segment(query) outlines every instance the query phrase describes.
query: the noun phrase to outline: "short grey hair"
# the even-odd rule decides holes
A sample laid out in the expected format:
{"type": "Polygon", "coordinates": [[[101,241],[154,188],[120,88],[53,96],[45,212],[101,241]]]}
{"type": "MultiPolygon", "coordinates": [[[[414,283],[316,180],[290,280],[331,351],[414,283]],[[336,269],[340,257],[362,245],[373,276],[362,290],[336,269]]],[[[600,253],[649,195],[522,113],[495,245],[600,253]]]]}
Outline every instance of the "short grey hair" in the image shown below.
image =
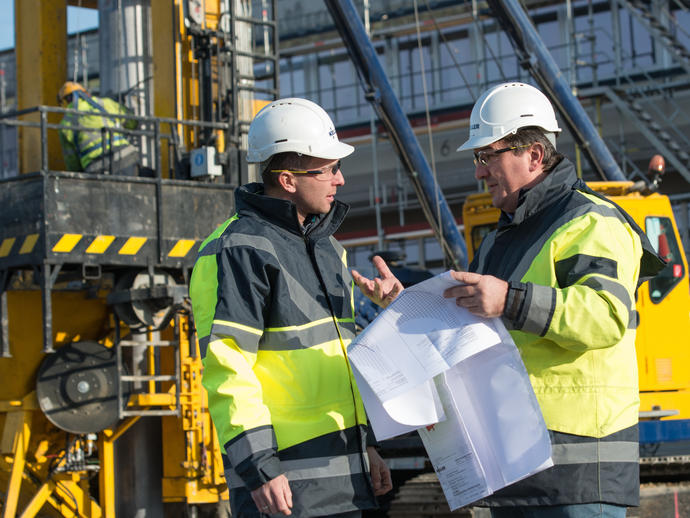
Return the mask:
{"type": "MultiPolygon", "coordinates": [[[[506,136],[501,140],[508,146],[516,146],[514,147],[527,146],[536,142],[540,143],[544,149],[544,157],[542,162],[544,171],[550,172],[563,157],[563,155],[557,152],[554,144],[551,140],[555,140],[555,135],[540,128],[535,126],[531,126],[518,129],[516,133],[506,136]]],[[[517,149],[512,152],[518,156],[526,151],[523,149],[517,149]]]]}

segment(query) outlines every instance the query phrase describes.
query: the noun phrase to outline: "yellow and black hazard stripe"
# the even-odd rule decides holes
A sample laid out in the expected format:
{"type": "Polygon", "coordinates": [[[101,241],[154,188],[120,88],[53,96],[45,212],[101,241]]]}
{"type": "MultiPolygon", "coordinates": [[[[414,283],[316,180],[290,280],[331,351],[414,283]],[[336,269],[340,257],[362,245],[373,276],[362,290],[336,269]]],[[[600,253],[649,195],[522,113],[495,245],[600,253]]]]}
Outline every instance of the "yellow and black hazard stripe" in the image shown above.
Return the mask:
{"type": "MultiPolygon", "coordinates": [[[[56,256],[67,255],[106,256],[124,258],[150,254],[156,251],[154,238],[139,236],[90,235],[74,233],[65,233],[49,236],[48,253],[56,256]]],[[[26,236],[6,237],[0,241],[0,259],[32,254],[37,251],[37,245],[40,236],[37,232],[26,236]]],[[[165,239],[163,245],[164,258],[172,260],[194,260],[201,240],[189,239],[165,239]]]]}
{"type": "Polygon", "coordinates": [[[133,236],[125,237],[109,235],[104,235],[90,236],[82,234],[69,233],[59,235],[51,236],[49,244],[49,251],[54,254],[97,255],[107,255],[134,256],[148,252],[151,239],[141,236],[133,236]]]}
{"type": "Polygon", "coordinates": [[[34,250],[39,237],[39,233],[33,233],[25,236],[11,237],[4,238],[0,243],[0,259],[10,256],[11,254],[22,255],[26,255],[31,254],[34,250]]]}

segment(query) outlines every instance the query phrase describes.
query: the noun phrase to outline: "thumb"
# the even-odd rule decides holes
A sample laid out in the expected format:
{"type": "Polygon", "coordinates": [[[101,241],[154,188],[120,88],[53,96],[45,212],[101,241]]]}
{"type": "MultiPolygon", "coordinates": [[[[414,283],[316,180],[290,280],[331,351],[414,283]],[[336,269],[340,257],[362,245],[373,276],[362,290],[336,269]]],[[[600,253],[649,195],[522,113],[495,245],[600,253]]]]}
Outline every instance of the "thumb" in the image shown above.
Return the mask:
{"type": "Polygon", "coordinates": [[[460,271],[451,271],[451,275],[453,279],[464,284],[477,284],[483,275],[472,272],[460,271]]]}

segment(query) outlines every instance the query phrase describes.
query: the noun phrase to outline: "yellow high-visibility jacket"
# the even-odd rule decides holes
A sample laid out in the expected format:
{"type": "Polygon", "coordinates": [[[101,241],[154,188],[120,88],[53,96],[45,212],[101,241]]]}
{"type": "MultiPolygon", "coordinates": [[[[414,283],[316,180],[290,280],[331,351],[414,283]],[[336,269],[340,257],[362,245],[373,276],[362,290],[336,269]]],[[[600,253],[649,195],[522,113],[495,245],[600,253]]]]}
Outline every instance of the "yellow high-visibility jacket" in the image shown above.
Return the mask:
{"type": "MultiPolygon", "coordinates": [[[[111,150],[116,150],[130,145],[122,133],[115,132],[103,139],[101,128],[113,128],[120,127],[120,119],[107,116],[127,114],[127,109],[112,99],[107,98],[91,97],[87,99],[77,96],[76,102],[71,102],[68,108],[88,113],[80,114],[66,113],[60,123],[61,127],[59,133],[66,169],[72,171],[84,171],[90,163],[111,150]],[[77,127],[94,129],[74,129],[77,127]]],[[[137,126],[136,120],[127,120],[121,125],[130,130],[137,126]]]]}
{"type": "Polygon", "coordinates": [[[542,505],[602,502],[635,506],[639,497],[637,428],[639,405],[639,395],[635,339],[636,324],[635,293],[640,278],[656,274],[662,265],[642,231],[624,211],[588,188],[576,175],[572,164],[564,158],[540,184],[521,194],[518,208],[512,217],[503,213],[496,230],[485,237],[469,270],[496,276],[510,283],[504,319],[522,356],[552,439],[555,467],[499,493],[491,501],[508,505],[542,505]]]}
{"type": "Polygon", "coordinates": [[[290,202],[264,196],[262,184],[250,184],[236,190],[236,214],[203,242],[191,279],[190,290],[204,364],[203,383],[208,392],[209,410],[227,456],[226,477],[231,488],[245,487],[251,490],[285,472],[293,494],[293,512],[300,516],[322,516],[375,506],[366,453],[366,416],[345,351],[354,334],[353,282],[346,265],[345,251],[332,236],[344,217],[348,207],[337,201],[328,214],[317,217],[305,232],[299,225],[295,206],[290,202]]]}

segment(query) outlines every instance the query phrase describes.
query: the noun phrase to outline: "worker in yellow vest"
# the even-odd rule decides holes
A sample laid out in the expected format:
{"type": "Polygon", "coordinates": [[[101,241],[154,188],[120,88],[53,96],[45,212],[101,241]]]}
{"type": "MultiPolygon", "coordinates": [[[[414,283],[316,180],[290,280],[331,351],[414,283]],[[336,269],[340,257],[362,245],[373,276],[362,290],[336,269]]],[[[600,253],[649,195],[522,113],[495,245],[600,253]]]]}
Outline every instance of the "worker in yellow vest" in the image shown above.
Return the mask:
{"type": "Polygon", "coordinates": [[[376,507],[376,497],[393,489],[389,470],[377,452],[347,354],[347,346],[355,336],[353,289],[343,247],[333,238],[349,207],[334,196],[345,182],[339,161],[352,153],[355,148],[339,140],[333,123],[324,109],[307,99],[289,98],[271,102],[256,115],[249,128],[247,162],[260,164],[263,182],[244,185],[235,190],[235,213],[203,242],[191,277],[190,292],[204,370],[202,382],[208,393],[209,410],[224,452],[224,464],[234,518],[265,518],[279,514],[302,518],[361,518],[362,511],[376,507]]]}
{"type": "Polygon", "coordinates": [[[118,174],[128,176],[137,176],[139,171],[139,152],[127,139],[123,133],[110,130],[122,127],[130,130],[137,127],[138,121],[115,116],[129,114],[129,109],[109,98],[92,97],[80,83],[68,81],[61,88],[58,95],[58,101],[61,106],[78,111],[83,113],[66,113],[60,124],[59,135],[67,170],[106,174],[118,174]]]}
{"type": "MultiPolygon", "coordinates": [[[[490,88],[476,101],[470,117],[469,138],[457,150],[473,150],[476,180],[485,182],[494,206],[502,211],[497,228],[484,238],[467,272],[452,272],[459,284],[443,294],[472,313],[483,317],[501,317],[521,354],[551,438],[554,466],[496,492],[481,504],[491,507],[491,518],[625,518],[627,507],[639,505],[639,459],[638,430],[639,391],[635,345],[636,326],[635,293],[639,284],[659,272],[665,266],[631,216],[578,179],[574,165],[556,150],[556,136],[560,131],[551,101],[539,90],[524,83],[506,83],[490,88]]],[[[381,277],[369,280],[353,270],[352,276],[365,295],[385,307],[404,289],[380,257],[374,259],[381,277]]]]}

